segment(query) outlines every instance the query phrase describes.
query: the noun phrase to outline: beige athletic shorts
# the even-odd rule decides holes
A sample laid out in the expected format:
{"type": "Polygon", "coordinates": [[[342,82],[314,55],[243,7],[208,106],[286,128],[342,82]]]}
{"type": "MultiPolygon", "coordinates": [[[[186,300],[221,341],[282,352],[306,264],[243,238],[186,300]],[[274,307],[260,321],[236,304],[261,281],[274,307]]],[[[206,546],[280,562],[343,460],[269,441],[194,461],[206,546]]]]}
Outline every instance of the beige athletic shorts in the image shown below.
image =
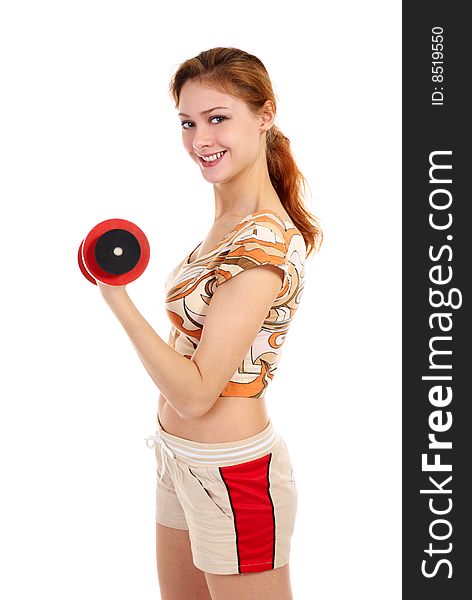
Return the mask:
{"type": "Polygon", "coordinates": [[[297,492],[289,453],[283,438],[275,432],[271,423],[261,432],[251,437],[233,442],[206,444],[185,439],[166,433],[158,420],[158,430],[146,439],[147,446],[154,447],[157,462],[156,521],[166,526],[189,531],[194,565],[203,571],[216,574],[232,574],[258,572],[281,567],[289,561],[290,546],[297,509],[297,492]]]}

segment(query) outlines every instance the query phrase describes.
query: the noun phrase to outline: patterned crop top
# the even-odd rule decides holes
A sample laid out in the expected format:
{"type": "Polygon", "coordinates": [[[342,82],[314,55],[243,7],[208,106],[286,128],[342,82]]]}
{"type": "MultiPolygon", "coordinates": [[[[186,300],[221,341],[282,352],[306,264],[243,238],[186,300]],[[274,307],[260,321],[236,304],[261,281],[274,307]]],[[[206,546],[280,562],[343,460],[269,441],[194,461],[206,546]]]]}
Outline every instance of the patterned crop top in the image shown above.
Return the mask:
{"type": "Polygon", "coordinates": [[[273,378],[280,358],[283,343],[294,315],[299,305],[304,286],[304,265],[306,257],[305,242],[300,232],[291,222],[281,218],[274,211],[267,209],[248,214],[232,229],[230,233],[209,252],[189,263],[189,259],[202,242],[170,273],[166,281],[166,312],[171,322],[170,346],[190,360],[199,343],[204,325],[208,306],[217,287],[244,270],[261,265],[269,264],[278,266],[284,273],[281,289],[262,326],[241,364],[222,391],[220,396],[263,397],[268,385],[273,378]]]}

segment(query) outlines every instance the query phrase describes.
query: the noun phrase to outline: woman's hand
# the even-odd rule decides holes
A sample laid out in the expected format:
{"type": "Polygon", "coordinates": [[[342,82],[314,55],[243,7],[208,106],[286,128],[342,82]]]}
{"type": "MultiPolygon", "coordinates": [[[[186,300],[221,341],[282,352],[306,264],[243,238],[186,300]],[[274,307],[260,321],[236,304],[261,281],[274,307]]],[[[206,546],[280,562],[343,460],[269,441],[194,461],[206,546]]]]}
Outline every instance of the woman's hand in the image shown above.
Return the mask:
{"type": "Polygon", "coordinates": [[[102,295],[107,301],[116,298],[122,297],[123,295],[127,295],[126,289],[126,285],[120,286],[110,285],[97,281],[97,285],[99,288],[102,295]]]}

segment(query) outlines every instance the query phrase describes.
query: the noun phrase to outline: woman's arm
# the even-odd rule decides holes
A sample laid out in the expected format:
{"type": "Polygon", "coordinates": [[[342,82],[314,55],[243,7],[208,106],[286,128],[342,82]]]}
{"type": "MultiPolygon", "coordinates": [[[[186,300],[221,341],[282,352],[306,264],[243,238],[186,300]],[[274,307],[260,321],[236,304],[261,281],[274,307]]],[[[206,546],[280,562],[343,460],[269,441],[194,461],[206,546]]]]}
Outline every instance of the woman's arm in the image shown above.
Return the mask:
{"type": "Polygon", "coordinates": [[[127,333],[138,355],[147,371],[156,385],[181,418],[190,418],[194,411],[196,402],[201,392],[202,380],[196,364],[187,359],[172,348],[159,336],[141,314],[127,293],[125,286],[108,286],[97,282],[103,297],[127,333]]]}
{"type": "Polygon", "coordinates": [[[139,312],[127,293],[124,286],[109,286],[98,283],[102,295],[124,328],[150,376],[164,396],[181,418],[190,419],[201,417],[210,410],[225,386],[241,363],[268,314],[281,286],[282,272],[276,267],[266,265],[243,272],[216,288],[208,309],[200,342],[190,361],[172,348],[158,335],[139,312]]]}

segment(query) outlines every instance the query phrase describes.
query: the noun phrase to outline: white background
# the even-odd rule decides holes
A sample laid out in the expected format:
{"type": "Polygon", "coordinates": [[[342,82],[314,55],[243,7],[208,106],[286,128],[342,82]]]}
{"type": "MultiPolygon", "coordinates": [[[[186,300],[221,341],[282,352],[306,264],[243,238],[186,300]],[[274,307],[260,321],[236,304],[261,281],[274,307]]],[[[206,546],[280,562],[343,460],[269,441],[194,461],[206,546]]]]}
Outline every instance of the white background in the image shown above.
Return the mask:
{"type": "Polygon", "coordinates": [[[351,1],[198,3],[186,0],[166,5],[149,1],[14,1],[2,3],[0,15],[1,105],[0,117],[2,230],[0,241],[2,299],[1,320],[2,358],[0,432],[1,472],[0,521],[0,596],[9,600],[46,595],[50,599],[157,598],[154,511],[155,459],[143,438],[154,431],[158,393],[126,335],[95,286],[85,280],[77,267],[78,246],[95,223],[114,217],[130,219],[143,228],[151,244],[151,259],[144,275],[126,288],[137,307],[165,341],[170,327],[164,311],[164,282],[169,271],[205,237],[214,215],[213,191],[182,148],[179,118],[166,89],[172,74],[181,61],[214,46],[235,46],[257,55],[269,71],[278,101],[277,124],[290,139],[295,158],[310,184],[309,209],[319,218],[326,237],[320,253],[307,261],[305,294],[285,344],[283,358],[266,398],[270,416],[289,446],[300,498],[291,556],[292,585],[295,600],[356,598],[391,600],[401,598],[400,362],[401,284],[401,6],[399,2],[351,1]]]}

